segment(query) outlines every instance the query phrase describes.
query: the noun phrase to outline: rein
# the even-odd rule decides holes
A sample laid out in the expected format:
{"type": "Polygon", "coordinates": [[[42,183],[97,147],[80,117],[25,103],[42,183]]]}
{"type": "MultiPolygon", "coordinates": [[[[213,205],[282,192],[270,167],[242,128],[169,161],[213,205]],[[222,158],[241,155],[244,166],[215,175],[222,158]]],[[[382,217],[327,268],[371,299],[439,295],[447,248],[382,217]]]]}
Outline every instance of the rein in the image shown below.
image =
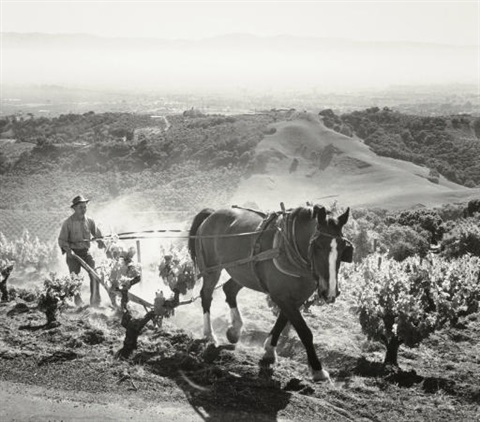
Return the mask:
{"type": "MultiPolygon", "coordinates": [[[[178,235],[172,236],[168,235],[148,236],[124,236],[126,233],[116,235],[114,234],[91,238],[92,239],[82,239],[82,241],[89,242],[100,240],[116,239],[121,240],[151,239],[205,239],[210,238],[214,239],[219,238],[231,238],[247,236],[251,236],[258,235],[259,231],[255,231],[251,232],[247,232],[234,234],[204,235],[178,235]]],[[[130,232],[133,233],[143,234],[146,233],[165,233],[169,232],[180,233],[189,233],[184,230],[157,230],[155,231],[150,231],[130,232]]],[[[274,231],[277,229],[265,229],[265,231],[274,231]]]]}

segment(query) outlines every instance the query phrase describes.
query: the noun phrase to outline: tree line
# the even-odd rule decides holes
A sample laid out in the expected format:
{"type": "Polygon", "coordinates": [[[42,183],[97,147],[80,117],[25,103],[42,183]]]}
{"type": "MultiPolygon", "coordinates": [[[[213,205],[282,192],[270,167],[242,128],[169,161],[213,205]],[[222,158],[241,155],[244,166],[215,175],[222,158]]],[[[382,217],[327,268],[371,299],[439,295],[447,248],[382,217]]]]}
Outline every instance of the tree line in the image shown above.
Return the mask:
{"type": "Polygon", "coordinates": [[[437,172],[452,181],[468,187],[480,186],[480,162],[478,158],[480,154],[480,118],[474,118],[468,115],[437,117],[424,117],[400,113],[387,108],[372,107],[365,110],[346,113],[339,116],[329,109],[320,112],[326,126],[340,133],[350,136],[356,135],[365,141],[376,154],[403,160],[427,167],[432,170],[432,181],[438,180],[437,172]]]}

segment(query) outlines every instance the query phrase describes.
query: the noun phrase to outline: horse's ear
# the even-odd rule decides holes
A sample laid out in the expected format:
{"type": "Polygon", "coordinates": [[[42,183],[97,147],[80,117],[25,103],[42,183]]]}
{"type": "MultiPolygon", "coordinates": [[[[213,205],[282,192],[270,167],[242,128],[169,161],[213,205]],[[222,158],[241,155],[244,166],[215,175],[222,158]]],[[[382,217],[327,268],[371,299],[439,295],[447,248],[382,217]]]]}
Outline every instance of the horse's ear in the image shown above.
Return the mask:
{"type": "Polygon", "coordinates": [[[327,213],[325,208],[317,205],[315,205],[313,209],[313,217],[317,219],[318,224],[324,224],[326,220],[327,213]]]}
{"type": "Polygon", "coordinates": [[[338,217],[338,221],[340,225],[341,226],[343,227],[347,222],[348,221],[350,208],[347,208],[347,209],[343,214],[338,217]]]}

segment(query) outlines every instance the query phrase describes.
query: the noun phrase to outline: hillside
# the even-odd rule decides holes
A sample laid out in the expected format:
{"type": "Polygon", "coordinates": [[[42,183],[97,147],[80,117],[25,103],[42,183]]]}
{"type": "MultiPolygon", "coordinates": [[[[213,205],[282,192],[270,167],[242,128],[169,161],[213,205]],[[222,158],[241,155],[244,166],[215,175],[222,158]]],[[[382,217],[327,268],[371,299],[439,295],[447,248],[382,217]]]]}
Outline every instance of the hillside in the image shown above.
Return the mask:
{"type": "MultiPolygon", "coordinates": [[[[278,209],[280,201],[291,207],[310,201],[329,203],[337,199],[341,205],[377,207],[395,209],[463,202],[480,196],[478,189],[468,189],[431,172],[427,167],[377,155],[376,145],[368,145],[358,138],[345,136],[327,128],[317,116],[288,110],[234,116],[206,115],[191,110],[181,115],[170,115],[159,120],[149,116],[125,113],[65,115],[52,119],[32,117],[24,120],[12,118],[0,119],[2,140],[0,144],[0,193],[5,199],[0,206],[0,230],[9,238],[20,237],[24,229],[46,241],[56,235],[59,220],[68,216],[70,199],[79,192],[92,199],[91,210],[101,223],[103,218],[113,230],[128,230],[162,227],[175,216],[183,222],[202,208],[248,204],[267,209],[278,209]]],[[[449,160],[457,175],[466,169],[467,160],[449,160]]],[[[458,129],[448,128],[455,142],[463,142],[458,129]]],[[[428,157],[428,149],[416,152],[417,157],[428,157]]],[[[470,143],[472,134],[464,132],[470,143]]],[[[405,154],[404,159],[412,159],[413,155],[405,154]]],[[[391,144],[400,151],[401,144],[391,144]]]]}
{"type": "Polygon", "coordinates": [[[478,158],[480,154],[480,119],[467,114],[461,114],[438,117],[424,117],[416,115],[400,113],[387,107],[382,108],[372,107],[367,109],[337,116],[330,110],[323,110],[320,114],[324,115],[324,122],[326,126],[344,134],[354,133],[368,144],[376,154],[412,162],[420,165],[424,165],[440,173],[452,181],[468,187],[480,187],[480,164],[478,158]]]}
{"type": "Polygon", "coordinates": [[[256,146],[256,155],[251,177],[242,182],[232,200],[233,203],[241,204],[252,201],[261,208],[278,209],[279,202],[283,201],[288,206],[295,206],[306,201],[330,201],[337,200],[343,205],[362,207],[378,207],[396,209],[420,206],[436,206],[444,203],[463,202],[480,194],[480,189],[469,189],[449,181],[442,176],[431,182],[430,169],[392,158],[378,156],[358,138],[351,138],[333,131],[324,126],[317,116],[302,113],[295,119],[270,125],[276,132],[267,136],[256,146]]]}

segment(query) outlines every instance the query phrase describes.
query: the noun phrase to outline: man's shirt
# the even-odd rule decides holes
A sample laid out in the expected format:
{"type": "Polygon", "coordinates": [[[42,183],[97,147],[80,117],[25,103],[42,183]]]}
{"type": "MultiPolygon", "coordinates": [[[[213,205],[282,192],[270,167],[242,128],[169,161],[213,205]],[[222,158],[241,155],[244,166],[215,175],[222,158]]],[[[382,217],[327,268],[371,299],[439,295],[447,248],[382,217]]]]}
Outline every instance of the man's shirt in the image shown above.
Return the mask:
{"type": "Polygon", "coordinates": [[[93,237],[101,237],[102,233],[95,224],[94,220],[88,217],[80,219],[73,214],[65,220],[62,226],[58,240],[58,244],[62,250],[75,249],[88,249],[91,242],[86,241],[84,240],[89,240],[93,237]]]}

